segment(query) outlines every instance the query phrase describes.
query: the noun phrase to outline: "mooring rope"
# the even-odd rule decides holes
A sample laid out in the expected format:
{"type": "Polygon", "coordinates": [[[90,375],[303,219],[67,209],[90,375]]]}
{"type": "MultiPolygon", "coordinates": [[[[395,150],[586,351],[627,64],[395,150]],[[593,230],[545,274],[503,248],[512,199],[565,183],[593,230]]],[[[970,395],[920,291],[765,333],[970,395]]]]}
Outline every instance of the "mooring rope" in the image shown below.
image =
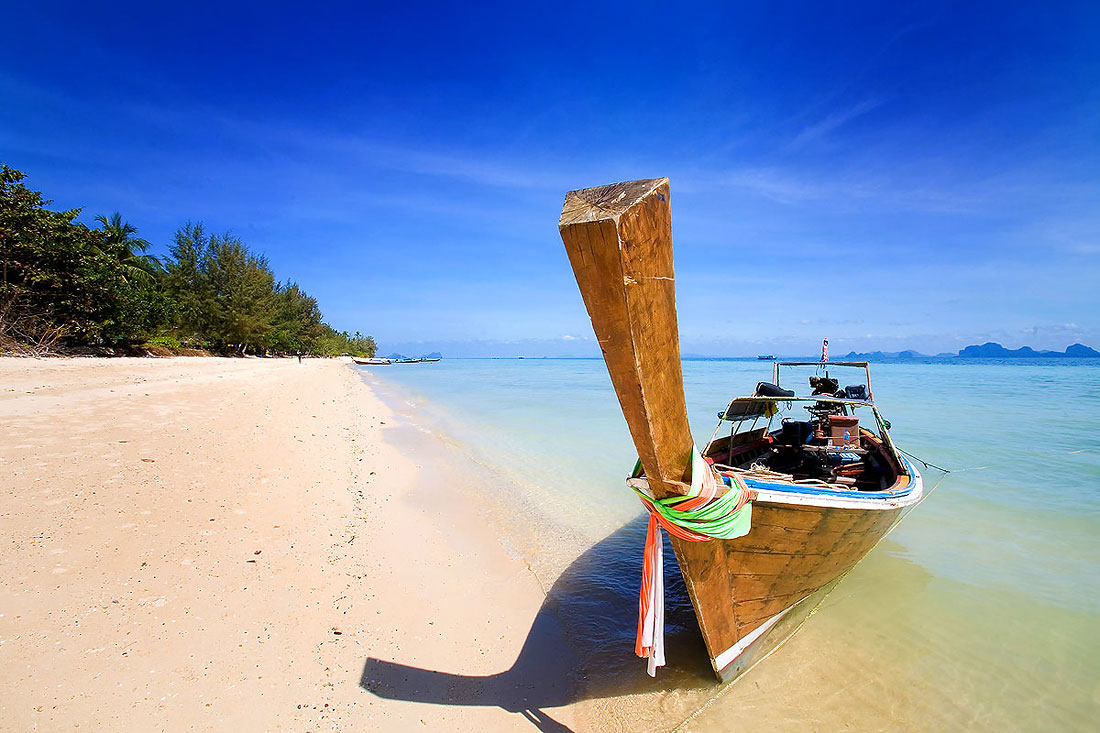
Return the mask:
{"type": "Polygon", "coordinates": [[[951,473],[954,471],[933,464],[901,448],[897,448],[898,451],[915,460],[923,464],[927,468],[933,468],[944,473],[951,473]]]}
{"type": "Polygon", "coordinates": [[[948,469],[931,463],[901,448],[897,448],[898,451],[915,460],[921,463],[927,468],[931,468],[942,472],[944,476],[941,476],[927,493],[926,497],[931,495],[950,474],[961,473],[970,471],[987,470],[991,466],[981,466],[958,469],[948,469]]]}

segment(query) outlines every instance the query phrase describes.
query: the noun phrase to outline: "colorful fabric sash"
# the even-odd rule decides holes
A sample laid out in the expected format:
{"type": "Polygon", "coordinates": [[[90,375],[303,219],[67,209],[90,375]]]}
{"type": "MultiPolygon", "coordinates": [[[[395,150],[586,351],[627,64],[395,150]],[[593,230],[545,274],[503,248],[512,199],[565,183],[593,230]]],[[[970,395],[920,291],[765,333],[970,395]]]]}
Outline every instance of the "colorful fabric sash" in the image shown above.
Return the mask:
{"type": "MultiPolygon", "coordinates": [[[[661,533],[662,527],[678,538],[688,541],[708,541],[712,539],[732,539],[746,535],[751,528],[751,504],[747,487],[739,476],[732,475],[733,485],[725,495],[716,498],[719,485],[712,468],[693,445],[692,456],[692,482],[687,496],[676,496],[658,499],[639,489],[632,487],[650,513],[643,562],[642,579],[639,598],[639,616],[636,650],[637,656],[649,659],[648,674],[655,676],[656,668],[665,664],[664,642],[663,537],[661,533]]],[[[640,461],[634,472],[635,477],[641,474],[640,461]]]]}

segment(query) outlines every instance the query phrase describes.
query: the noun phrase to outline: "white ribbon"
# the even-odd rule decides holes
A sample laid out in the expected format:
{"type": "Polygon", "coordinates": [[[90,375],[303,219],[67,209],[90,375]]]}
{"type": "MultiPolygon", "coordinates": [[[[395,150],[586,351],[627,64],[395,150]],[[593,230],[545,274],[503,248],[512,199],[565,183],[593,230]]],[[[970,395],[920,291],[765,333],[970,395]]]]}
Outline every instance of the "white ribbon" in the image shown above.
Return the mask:
{"type": "Polygon", "coordinates": [[[643,646],[650,648],[647,670],[650,677],[655,677],[657,668],[665,665],[664,644],[664,607],[663,568],[663,533],[659,525],[656,527],[655,560],[651,567],[652,573],[648,609],[643,624],[643,646]]]}

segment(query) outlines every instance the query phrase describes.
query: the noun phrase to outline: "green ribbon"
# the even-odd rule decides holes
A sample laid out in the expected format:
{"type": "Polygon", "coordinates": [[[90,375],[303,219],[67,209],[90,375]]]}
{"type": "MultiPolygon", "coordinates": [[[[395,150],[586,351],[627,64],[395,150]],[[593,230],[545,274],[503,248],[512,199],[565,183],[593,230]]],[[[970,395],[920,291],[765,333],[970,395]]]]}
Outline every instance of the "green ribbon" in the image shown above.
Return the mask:
{"type": "MultiPolygon", "coordinates": [[[[739,502],[744,488],[736,482],[729,492],[698,509],[686,511],[675,509],[676,505],[699,495],[705,470],[712,470],[693,444],[692,484],[689,496],[674,496],[656,500],[638,489],[631,487],[647,505],[651,506],[665,519],[671,523],[697,533],[717,539],[732,539],[746,535],[751,530],[751,501],[736,511],[731,511],[739,502]]],[[[640,476],[641,464],[639,459],[632,476],[640,476]]]]}

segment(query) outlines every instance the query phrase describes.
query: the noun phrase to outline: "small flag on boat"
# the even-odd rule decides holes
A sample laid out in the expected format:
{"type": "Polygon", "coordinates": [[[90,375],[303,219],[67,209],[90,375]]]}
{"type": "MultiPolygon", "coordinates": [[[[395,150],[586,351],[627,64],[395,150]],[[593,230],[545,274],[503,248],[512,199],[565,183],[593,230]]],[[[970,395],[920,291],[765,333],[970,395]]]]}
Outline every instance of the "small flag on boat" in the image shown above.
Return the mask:
{"type": "Polygon", "coordinates": [[[828,340],[827,338],[823,340],[821,356],[821,363],[828,363],[828,340]]]}

